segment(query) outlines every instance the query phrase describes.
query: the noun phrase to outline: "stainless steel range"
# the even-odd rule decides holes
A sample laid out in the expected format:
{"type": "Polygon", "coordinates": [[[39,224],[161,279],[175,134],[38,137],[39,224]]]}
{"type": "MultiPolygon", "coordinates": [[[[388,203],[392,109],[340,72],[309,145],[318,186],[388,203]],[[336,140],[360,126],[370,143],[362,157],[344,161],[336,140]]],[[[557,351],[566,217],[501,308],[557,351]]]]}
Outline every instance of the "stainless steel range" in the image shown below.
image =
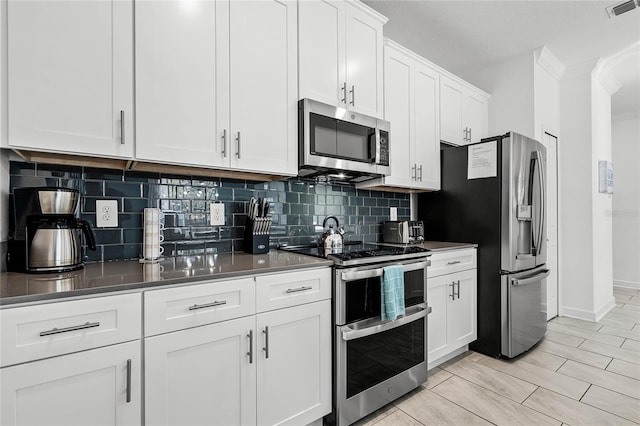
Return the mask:
{"type": "Polygon", "coordinates": [[[417,247],[389,247],[373,244],[345,245],[338,253],[315,247],[287,247],[282,249],[318,257],[325,257],[333,260],[334,351],[333,412],[326,420],[337,425],[348,425],[371,413],[417,387],[427,380],[427,316],[430,311],[426,301],[428,250],[417,247]],[[382,321],[380,284],[384,266],[403,265],[404,272],[405,315],[391,321],[382,321]]]}

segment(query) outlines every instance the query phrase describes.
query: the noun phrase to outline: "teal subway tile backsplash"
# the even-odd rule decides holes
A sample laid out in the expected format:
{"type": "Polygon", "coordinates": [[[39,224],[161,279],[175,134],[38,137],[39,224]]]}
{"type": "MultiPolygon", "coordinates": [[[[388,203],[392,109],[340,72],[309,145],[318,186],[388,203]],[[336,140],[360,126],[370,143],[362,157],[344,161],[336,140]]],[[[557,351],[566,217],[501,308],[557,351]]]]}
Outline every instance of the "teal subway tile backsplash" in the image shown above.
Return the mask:
{"type": "MultiPolygon", "coordinates": [[[[85,261],[94,262],[139,258],[141,251],[143,211],[144,207],[160,207],[164,214],[164,256],[173,256],[235,251],[242,250],[244,229],[249,198],[253,197],[267,198],[270,204],[269,214],[273,219],[270,240],[272,247],[282,244],[294,245],[315,243],[323,232],[322,223],[326,215],[335,215],[347,232],[346,239],[373,242],[381,241],[381,222],[389,219],[388,207],[398,207],[398,220],[408,220],[410,216],[409,194],[362,190],[348,185],[327,185],[296,178],[281,181],[259,183],[234,179],[209,178],[81,167],[68,167],[12,161],[10,165],[10,193],[15,187],[30,186],[63,186],[79,189],[83,195],[80,216],[95,226],[95,201],[99,199],[114,199],[118,201],[119,217],[118,228],[96,228],[97,251],[85,250],[85,261]],[[209,226],[209,202],[222,202],[225,206],[225,226],[209,226]]],[[[13,229],[13,211],[10,215],[10,229],[13,229]]]]}

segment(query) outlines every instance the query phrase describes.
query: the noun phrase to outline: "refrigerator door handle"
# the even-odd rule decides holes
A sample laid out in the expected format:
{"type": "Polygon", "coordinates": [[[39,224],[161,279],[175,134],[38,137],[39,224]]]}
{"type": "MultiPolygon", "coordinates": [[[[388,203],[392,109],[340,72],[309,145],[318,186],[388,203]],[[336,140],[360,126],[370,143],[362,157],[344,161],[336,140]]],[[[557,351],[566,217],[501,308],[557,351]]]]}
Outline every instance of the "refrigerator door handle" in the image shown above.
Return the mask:
{"type": "Polygon", "coordinates": [[[538,274],[531,277],[526,278],[522,279],[512,279],[512,282],[511,282],[513,286],[521,286],[538,282],[547,277],[550,275],[550,270],[546,269],[544,270],[538,274]]]}
{"type": "Polygon", "coordinates": [[[539,232],[538,241],[536,245],[537,247],[537,251],[536,256],[541,254],[543,242],[545,225],[546,192],[544,172],[544,165],[542,159],[542,153],[539,151],[537,151],[537,159],[539,166],[539,173],[540,195],[540,209],[539,232]]]}

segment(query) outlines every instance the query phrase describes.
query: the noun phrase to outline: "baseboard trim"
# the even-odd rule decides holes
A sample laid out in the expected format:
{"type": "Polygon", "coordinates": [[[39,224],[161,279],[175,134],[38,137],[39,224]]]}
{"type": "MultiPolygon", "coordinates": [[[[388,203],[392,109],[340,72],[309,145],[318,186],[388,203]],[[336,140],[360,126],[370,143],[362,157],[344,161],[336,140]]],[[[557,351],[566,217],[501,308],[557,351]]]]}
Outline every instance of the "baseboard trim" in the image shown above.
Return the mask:
{"type": "Polygon", "coordinates": [[[593,322],[597,322],[601,320],[615,305],[615,298],[612,298],[599,308],[594,311],[590,311],[578,308],[563,306],[561,310],[560,316],[564,316],[588,321],[593,322]]]}
{"type": "Polygon", "coordinates": [[[444,355],[440,357],[436,360],[434,361],[428,362],[428,370],[430,370],[445,362],[450,360],[467,351],[468,351],[469,347],[470,346],[466,345],[464,346],[459,348],[448,354],[444,355]]]}
{"type": "Polygon", "coordinates": [[[623,287],[636,289],[640,289],[640,282],[638,281],[615,280],[614,280],[613,281],[613,286],[616,287],[623,287]]]}

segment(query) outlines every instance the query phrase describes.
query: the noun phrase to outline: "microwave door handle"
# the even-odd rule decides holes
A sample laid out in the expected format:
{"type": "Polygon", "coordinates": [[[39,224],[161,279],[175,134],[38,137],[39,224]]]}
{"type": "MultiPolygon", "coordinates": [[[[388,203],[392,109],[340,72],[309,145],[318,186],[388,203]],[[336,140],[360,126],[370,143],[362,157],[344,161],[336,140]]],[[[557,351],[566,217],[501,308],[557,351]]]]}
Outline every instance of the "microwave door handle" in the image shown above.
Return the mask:
{"type": "Polygon", "coordinates": [[[380,129],[376,128],[375,131],[375,154],[374,163],[378,164],[380,159],[380,137],[381,139],[380,133],[380,129]]]}
{"type": "Polygon", "coordinates": [[[343,340],[347,341],[369,336],[399,327],[425,317],[431,312],[431,308],[427,306],[423,303],[407,310],[413,310],[417,309],[417,312],[412,313],[403,317],[390,321],[381,321],[363,329],[354,328],[353,325],[346,325],[339,328],[342,335],[343,340]]]}

